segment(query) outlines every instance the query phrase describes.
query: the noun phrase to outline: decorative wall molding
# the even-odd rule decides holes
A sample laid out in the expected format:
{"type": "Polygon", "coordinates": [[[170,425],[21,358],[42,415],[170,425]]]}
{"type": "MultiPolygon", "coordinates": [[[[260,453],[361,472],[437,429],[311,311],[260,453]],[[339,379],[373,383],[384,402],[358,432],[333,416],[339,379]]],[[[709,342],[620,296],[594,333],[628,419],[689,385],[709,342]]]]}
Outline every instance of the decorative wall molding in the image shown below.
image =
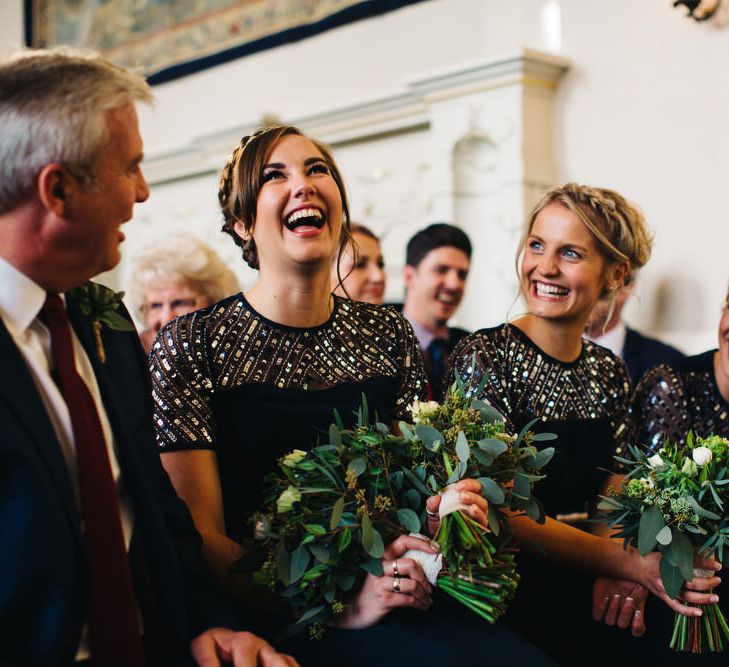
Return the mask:
{"type": "MultiPolygon", "coordinates": [[[[282,122],[300,127],[306,132],[329,144],[334,148],[384,135],[414,131],[429,127],[432,121],[431,109],[434,104],[508,87],[518,86],[535,91],[554,91],[570,65],[566,59],[531,50],[525,50],[519,53],[438,72],[405,83],[402,93],[365,100],[359,103],[307,116],[288,118],[282,117],[282,122]]],[[[260,125],[259,121],[252,120],[240,125],[196,136],[190,142],[147,155],[143,168],[151,186],[217,172],[232,148],[242,137],[260,125]]]]}

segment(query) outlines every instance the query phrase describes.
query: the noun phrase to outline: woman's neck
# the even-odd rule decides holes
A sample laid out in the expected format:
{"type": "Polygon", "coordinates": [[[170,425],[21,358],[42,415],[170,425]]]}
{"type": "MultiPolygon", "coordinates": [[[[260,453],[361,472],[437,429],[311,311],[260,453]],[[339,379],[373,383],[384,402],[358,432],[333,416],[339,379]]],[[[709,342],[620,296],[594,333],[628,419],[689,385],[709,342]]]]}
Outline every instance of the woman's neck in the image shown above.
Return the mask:
{"type": "Polygon", "coordinates": [[[253,287],[245,292],[245,297],[254,309],[266,318],[274,322],[293,327],[309,327],[321,325],[329,319],[333,306],[333,298],[331,293],[329,269],[308,274],[300,274],[296,276],[267,274],[262,271],[258,281],[253,287]]]}
{"type": "Polygon", "coordinates": [[[552,357],[562,362],[573,362],[580,356],[582,349],[582,334],[584,330],[584,323],[566,322],[543,318],[528,314],[515,319],[512,323],[529,337],[539,348],[552,357]]]}

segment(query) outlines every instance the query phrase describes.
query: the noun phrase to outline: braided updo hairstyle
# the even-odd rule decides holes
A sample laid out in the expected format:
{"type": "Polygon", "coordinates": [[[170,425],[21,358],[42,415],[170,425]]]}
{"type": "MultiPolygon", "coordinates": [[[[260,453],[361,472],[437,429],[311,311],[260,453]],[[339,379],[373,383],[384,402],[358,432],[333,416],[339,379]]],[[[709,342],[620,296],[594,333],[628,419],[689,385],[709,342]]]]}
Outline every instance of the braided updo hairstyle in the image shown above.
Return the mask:
{"type": "MultiPolygon", "coordinates": [[[[609,266],[626,263],[627,269],[623,284],[628,285],[634,281],[636,273],[649,259],[652,247],[652,238],[645,225],[645,219],[640,210],[615,191],[603,188],[595,188],[574,183],[568,183],[552,189],[544,195],[534,208],[525,226],[517,251],[516,261],[518,275],[519,271],[519,260],[525,248],[527,240],[538,214],[550,204],[558,204],[568,209],[585,225],[592,235],[600,252],[609,266]]],[[[606,297],[612,293],[606,285],[601,296],[606,297]]]]}
{"type": "Polygon", "coordinates": [[[223,216],[222,231],[230,235],[236,244],[241,247],[243,258],[251,268],[259,269],[259,261],[255,242],[251,235],[247,241],[243,239],[235,232],[235,224],[240,221],[247,232],[251,232],[255,223],[257,210],[257,202],[262,183],[263,169],[273,148],[279,140],[288,135],[296,135],[304,137],[311,141],[323,157],[338,188],[342,202],[342,227],[339,250],[340,255],[351,238],[348,202],[344,184],[339,170],[329,150],[318,141],[306,137],[301,130],[292,126],[281,125],[277,126],[259,128],[250,135],[244,136],[226,163],[221,173],[218,196],[223,216]]]}

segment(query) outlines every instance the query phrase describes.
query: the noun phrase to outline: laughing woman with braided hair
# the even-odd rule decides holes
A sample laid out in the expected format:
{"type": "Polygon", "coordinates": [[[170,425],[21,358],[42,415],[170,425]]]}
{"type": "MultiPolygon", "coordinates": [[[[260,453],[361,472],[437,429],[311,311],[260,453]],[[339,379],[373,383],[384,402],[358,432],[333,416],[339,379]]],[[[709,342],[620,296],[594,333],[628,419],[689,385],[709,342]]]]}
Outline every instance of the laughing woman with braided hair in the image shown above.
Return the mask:
{"type": "MultiPolygon", "coordinates": [[[[345,299],[331,294],[330,271],[335,257],[350,241],[348,206],[343,181],[329,150],[291,126],[265,128],[242,140],[223,170],[219,197],[224,219],[223,228],[242,249],[244,259],[260,273],[253,288],[193,314],[182,316],[162,329],[151,352],[157,435],[163,462],[180,496],[187,502],[204,542],[203,552],[220,582],[250,610],[253,591],[243,575],[230,573],[230,567],[243,553],[239,543],[249,515],[262,505],[262,478],[276,467],[277,458],[294,448],[309,449],[330,423],[335,407],[345,420],[357,409],[364,393],[372,410],[391,423],[408,418],[406,407],[425,393],[424,371],[412,328],[394,309],[345,299]]],[[[305,665],[405,665],[428,660],[437,664],[468,667],[483,663],[457,623],[433,614],[430,586],[417,563],[401,557],[409,547],[435,553],[435,546],[405,535],[387,546],[382,578],[368,575],[342,615],[337,628],[329,628],[320,642],[295,639],[286,648],[305,665]]],[[[476,648],[521,664],[545,664],[544,658],[507,629],[479,628],[470,637],[486,637],[476,648]]],[[[485,523],[487,507],[476,482],[464,481],[461,495],[475,519],[485,523]]],[[[262,620],[259,606],[254,620],[262,620]]]]}

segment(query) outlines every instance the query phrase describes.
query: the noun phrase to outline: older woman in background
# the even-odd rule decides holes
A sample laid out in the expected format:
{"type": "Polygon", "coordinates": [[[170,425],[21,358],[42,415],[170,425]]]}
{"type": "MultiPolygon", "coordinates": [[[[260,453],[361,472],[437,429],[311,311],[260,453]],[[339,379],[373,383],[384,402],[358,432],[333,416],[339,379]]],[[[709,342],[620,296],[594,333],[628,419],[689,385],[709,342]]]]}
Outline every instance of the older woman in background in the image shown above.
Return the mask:
{"type": "Polygon", "coordinates": [[[150,350],[155,336],[162,326],[176,317],[205,307],[239,291],[238,281],[234,273],[221,259],[215,251],[202,241],[189,234],[179,234],[167,238],[146,250],[136,258],[131,287],[131,297],[134,305],[146,325],[140,333],[140,339],[146,352],[150,350]]]}
{"type": "Polygon", "coordinates": [[[348,243],[341,255],[336,257],[332,265],[331,278],[332,293],[355,300],[379,305],[383,305],[386,280],[386,275],[384,269],[384,261],[378,237],[368,228],[361,224],[351,223],[352,242],[348,243]]]}

